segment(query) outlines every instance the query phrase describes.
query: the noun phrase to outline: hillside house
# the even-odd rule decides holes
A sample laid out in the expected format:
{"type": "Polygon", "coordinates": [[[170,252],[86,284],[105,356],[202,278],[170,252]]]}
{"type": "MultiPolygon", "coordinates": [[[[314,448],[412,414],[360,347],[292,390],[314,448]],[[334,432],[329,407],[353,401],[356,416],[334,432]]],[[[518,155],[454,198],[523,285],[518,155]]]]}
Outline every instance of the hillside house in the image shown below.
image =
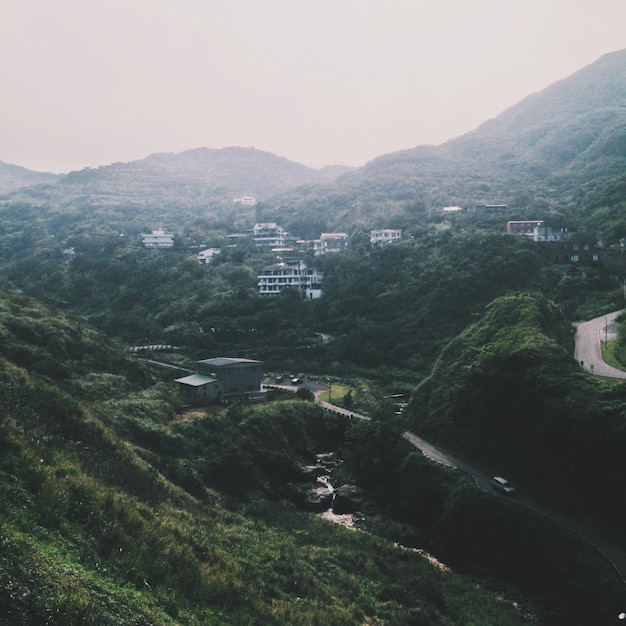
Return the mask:
{"type": "Polygon", "coordinates": [[[178,384],[180,393],[184,401],[189,404],[196,406],[215,403],[220,401],[222,397],[222,387],[220,381],[215,377],[195,373],[175,380],[178,384]]]}
{"type": "Polygon", "coordinates": [[[507,221],[506,226],[506,230],[508,233],[521,234],[529,236],[533,236],[536,230],[545,226],[543,220],[515,220],[513,221],[507,221]]]}
{"type": "Polygon", "coordinates": [[[203,250],[198,253],[198,262],[201,264],[210,264],[215,256],[221,253],[221,248],[209,248],[204,250],[203,250]]]}
{"type": "Polygon", "coordinates": [[[142,242],[145,248],[172,248],[174,244],[174,240],[173,235],[162,229],[157,229],[149,233],[141,233],[142,242]]]}
{"type": "Polygon", "coordinates": [[[253,228],[253,239],[258,246],[263,246],[273,248],[284,248],[293,239],[290,234],[283,227],[279,226],[275,223],[257,223],[253,228]]]}
{"type": "Polygon", "coordinates": [[[402,235],[402,229],[377,229],[375,230],[371,230],[370,237],[370,241],[372,246],[381,246],[393,241],[397,241],[401,239],[402,235]]]}
{"type": "Polygon", "coordinates": [[[304,299],[316,299],[322,296],[321,284],[323,280],[323,273],[314,268],[308,267],[301,261],[293,263],[280,263],[265,267],[258,276],[258,290],[260,295],[278,295],[283,289],[292,288],[298,290],[304,299]]]}
{"type": "Polygon", "coordinates": [[[314,255],[319,256],[324,255],[328,253],[341,252],[345,251],[348,247],[349,237],[346,233],[341,232],[339,233],[322,233],[319,240],[315,240],[313,243],[314,255]]]}
{"type": "Polygon", "coordinates": [[[564,265],[578,264],[585,265],[597,265],[601,259],[601,247],[596,243],[572,240],[567,229],[556,230],[545,226],[543,220],[535,220],[531,221],[507,221],[507,232],[518,234],[532,238],[536,243],[544,262],[553,264],[564,265]]]}
{"type": "Polygon", "coordinates": [[[197,373],[177,379],[182,397],[190,404],[199,405],[220,402],[228,403],[236,401],[253,402],[265,400],[265,392],[261,391],[262,371],[262,362],[254,360],[241,358],[215,357],[196,362],[197,373]]]}

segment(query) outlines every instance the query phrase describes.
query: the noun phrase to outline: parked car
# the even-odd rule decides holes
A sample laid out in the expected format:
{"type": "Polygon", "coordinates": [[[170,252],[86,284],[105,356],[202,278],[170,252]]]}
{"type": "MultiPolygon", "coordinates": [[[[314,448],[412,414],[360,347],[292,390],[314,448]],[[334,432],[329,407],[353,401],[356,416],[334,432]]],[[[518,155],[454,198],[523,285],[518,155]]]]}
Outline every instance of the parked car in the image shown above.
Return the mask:
{"type": "Polygon", "coordinates": [[[281,374],[280,374],[275,377],[275,381],[276,383],[280,383],[284,381],[284,376],[281,374]]]}
{"type": "Polygon", "coordinates": [[[303,381],[304,380],[300,377],[294,377],[291,379],[291,383],[295,385],[301,384],[303,381]]]}
{"type": "Polygon", "coordinates": [[[492,480],[492,487],[497,491],[505,495],[511,496],[515,494],[515,489],[508,480],[502,477],[498,476],[494,476],[492,480]]]}

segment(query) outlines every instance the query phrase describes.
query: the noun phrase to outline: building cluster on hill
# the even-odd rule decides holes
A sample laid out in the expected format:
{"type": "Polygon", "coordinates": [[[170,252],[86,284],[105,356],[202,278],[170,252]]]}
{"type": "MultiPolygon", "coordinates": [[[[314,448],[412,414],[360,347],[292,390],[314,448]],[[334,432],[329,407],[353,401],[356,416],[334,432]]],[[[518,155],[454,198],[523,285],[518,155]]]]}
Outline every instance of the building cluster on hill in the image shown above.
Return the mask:
{"type": "MultiPolygon", "coordinates": [[[[316,268],[308,265],[300,258],[306,253],[312,251],[314,257],[344,252],[349,248],[350,236],[344,232],[323,232],[317,240],[299,240],[275,222],[256,223],[249,233],[237,233],[228,236],[231,247],[237,245],[237,240],[252,238],[257,247],[268,248],[277,255],[277,263],[263,267],[257,277],[258,294],[266,296],[277,295],[288,288],[297,290],[305,300],[312,300],[322,296],[323,273],[316,268]]],[[[162,229],[140,234],[145,248],[170,248],[174,246],[174,236],[162,229]]],[[[402,239],[402,230],[385,228],[370,230],[370,242],[373,247],[379,247],[402,239]]],[[[212,247],[200,250],[197,257],[200,264],[208,265],[222,252],[221,248],[212,247]]],[[[245,197],[237,200],[245,201],[245,197]]]]}
{"type": "MultiPolygon", "coordinates": [[[[257,246],[267,248],[277,255],[277,263],[263,267],[257,276],[258,294],[265,296],[274,296],[279,294],[285,289],[294,289],[301,294],[303,299],[312,300],[322,296],[323,273],[317,268],[308,265],[300,258],[308,251],[312,251],[314,257],[343,252],[349,248],[350,236],[344,232],[323,232],[317,240],[299,240],[275,222],[256,223],[251,232],[252,238],[257,246]]],[[[403,232],[399,229],[377,229],[370,232],[370,241],[372,246],[381,246],[401,239],[403,232]]],[[[210,264],[215,256],[222,251],[218,248],[209,248],[199,252],[198,261],[203,264],[210,264]]],[[[229,236],[229,240],[235,242],[250,235],[242,233],[229,236]]]]}

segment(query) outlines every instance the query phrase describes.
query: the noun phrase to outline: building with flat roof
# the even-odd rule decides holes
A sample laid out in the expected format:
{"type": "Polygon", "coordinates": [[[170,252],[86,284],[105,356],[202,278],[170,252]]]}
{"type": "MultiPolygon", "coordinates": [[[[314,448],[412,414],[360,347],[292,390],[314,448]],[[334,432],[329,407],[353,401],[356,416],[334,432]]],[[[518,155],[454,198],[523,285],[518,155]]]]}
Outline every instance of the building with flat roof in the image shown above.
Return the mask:
{"type": "Polygon", "coordinates": [[[304,299],[317,299],[322,296],[321,284],[323,280],[323,273],[313,267],[309,267],[301,261],[293,263],[280,263],[265,267],[258,276],[258,294],[268,296],[277,295],[286,288],[292,288],[298,290],[304,299]]]}
{"type": "Polygon", "coordinates": [[[394,241],[400,240],[402,236],[402,229],[377,229],[371,231],[370,241],[373,246],[381,246],[387,243],[394,241]]]}
{"type": "Polygon", "coordinates": [[[173,235],[167,232],[163,229],[157,229],[149,233],[141,233],[142,242],[145,248],[169,248],[173,247],[174,243],[173,235]]]}
{"type": "Polygon", "coordinates": [[[348,247],[349,237],[345,232],[340,232],[338,233],[322,233],[319,240],[315,240],[313,243],[314,249],[314,255],[317,256],[323,255],[328,253],[341,252],[345,251],[348,247]]]}
{"type": "Polygon", "coordinates": [[[521,234],[531,236],[535,233],[535,229],[541,228],[545,225],[543,220],[511,220],[506,222],[506,230],[508,233],[521,234]]]}
{"type": "Polygon", "coordinates": [[[284,247],[288,238],[289,233],[286,232],[284,228],[274,223],[256,223],[253,228],[253,238],[256,244],[260,246],[266,246],[271,248],[284,247]]]}

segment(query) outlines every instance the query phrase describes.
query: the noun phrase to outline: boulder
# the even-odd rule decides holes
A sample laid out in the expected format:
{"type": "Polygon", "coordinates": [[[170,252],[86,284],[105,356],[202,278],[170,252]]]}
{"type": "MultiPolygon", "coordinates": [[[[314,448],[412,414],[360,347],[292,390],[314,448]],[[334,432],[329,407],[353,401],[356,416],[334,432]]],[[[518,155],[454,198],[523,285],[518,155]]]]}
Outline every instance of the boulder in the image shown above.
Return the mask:
{"type": "Polygon", "coordinates": [[[352,513],[363,510],[368,500],[367,493],[360,487],[350,484],[344,484],[336,490],[333,505],[333,511],[338,514],[345,514],[352,513]]]}
{"type": "Polygon", "coordinates": [[[327,485],[320,485],[312,486],[309,484],[298,484],[290,483],[286,490],[285,496],[303,510],[314,512],[321,512],[329,509],[332,503],[333,495],[332,491],[327,485]]]}

